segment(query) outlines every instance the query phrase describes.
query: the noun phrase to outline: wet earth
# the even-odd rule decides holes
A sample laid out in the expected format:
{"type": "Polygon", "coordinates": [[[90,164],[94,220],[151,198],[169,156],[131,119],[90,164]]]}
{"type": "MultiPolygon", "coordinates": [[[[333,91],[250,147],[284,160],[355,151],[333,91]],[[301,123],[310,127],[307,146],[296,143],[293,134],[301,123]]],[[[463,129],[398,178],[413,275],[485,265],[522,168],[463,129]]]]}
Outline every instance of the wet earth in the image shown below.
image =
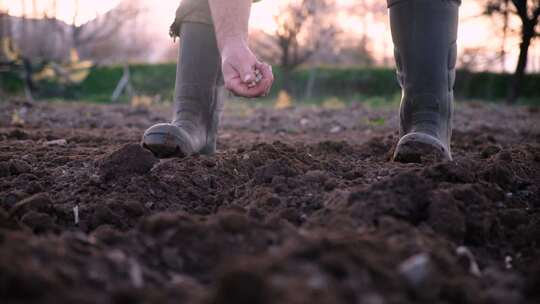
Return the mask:
{"type": "Polygon", "coordinates": [[[477,103],[457,104],[452,162],[399,164],[388,161],[397,138],[396,108],[374,108],[357,103],[343,108],[320,108],[300,107],[282,110],[235,104],[228,107],[219,139],[219,152],[214,156],[195,156],[183,159],[158,160],[137,145],[143,130],[151,124],[168,120],[167,107],[135,108],[127,105],[35,104],[14,101],[0,104],[0,303],[255,303],[540,303],[540,114],[538,108],[505,106],[477,103]]]}

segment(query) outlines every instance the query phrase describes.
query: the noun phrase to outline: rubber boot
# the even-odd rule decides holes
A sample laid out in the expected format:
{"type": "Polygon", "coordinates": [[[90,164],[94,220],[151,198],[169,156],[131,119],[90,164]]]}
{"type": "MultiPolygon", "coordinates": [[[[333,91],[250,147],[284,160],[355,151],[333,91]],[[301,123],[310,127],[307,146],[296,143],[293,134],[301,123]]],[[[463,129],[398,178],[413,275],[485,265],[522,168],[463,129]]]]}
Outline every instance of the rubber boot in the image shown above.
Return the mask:
{"type": "Polygon", "coordinates": [[[180,34],[181,40],[176,78],[174,113],[172,123],[165,123],[154,125],[144,133],[142,141],[143,146],[151,151],[158,157],[164,158],[169,157],[183,157],[195,154],[215,154],[217,131],[221,114],[223,107],[221,62],[213,27],[202,23],[183,23],[180,34]]]}
{"type": "Polygon", "coordinates": [[[445,161],[452,159],[450,143],[452,130],[453,102],[453,88],[455,80],[455,68],[457,53],[456,39],[457,39],[459,0],[388,0],[390,20],[394,45],[398,79],[402,89],[402,98],[400,110],[400,138],[394,153],[394,160],[401,162],[445,161]]]}

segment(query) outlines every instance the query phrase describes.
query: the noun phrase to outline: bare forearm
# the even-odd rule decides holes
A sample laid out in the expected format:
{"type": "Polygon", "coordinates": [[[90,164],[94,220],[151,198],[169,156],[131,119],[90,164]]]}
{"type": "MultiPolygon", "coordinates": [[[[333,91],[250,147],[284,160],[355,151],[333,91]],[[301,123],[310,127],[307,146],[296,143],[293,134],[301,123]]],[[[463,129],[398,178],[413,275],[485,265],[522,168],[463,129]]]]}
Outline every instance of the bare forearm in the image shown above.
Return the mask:
{"type": "Polygon", "coordinates": [[[248,25],[252,0],[209,0],[211,10],[219,49],[222,51],[227,45],[234,44],[247,44],[248,34],[248,25]]]}
{"type": "Polygon", "coordinates": [[[252,0],[208,0],[212,15],[218,46],[222,61],[222,70],[225,86],[229,90],[238,96],[251,97],[259,97],[268,94],[274,79],[271,67],[267,64],[259,61],[249,48],[248,43],[248,25],[252,0]]]}

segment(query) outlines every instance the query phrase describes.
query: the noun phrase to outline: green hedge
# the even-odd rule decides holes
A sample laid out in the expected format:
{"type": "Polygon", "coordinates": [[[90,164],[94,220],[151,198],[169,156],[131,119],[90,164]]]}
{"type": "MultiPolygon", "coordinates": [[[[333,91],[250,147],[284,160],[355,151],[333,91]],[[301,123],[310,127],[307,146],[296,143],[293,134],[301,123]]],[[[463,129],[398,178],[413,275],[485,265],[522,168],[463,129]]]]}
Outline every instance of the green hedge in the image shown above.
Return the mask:
{"type": "MultiPolygon", "coordinates": [[[[176,66],[172,64],[158,64],[154,65],[142,64],[130,65],[131,83],[136,93],[144,95],[161,95],[163,99],[172,99],[175,79],[176,66]]],[[[107,66],[101,67],[93,68],[86,80],[79,85],[75,85],[65,88],[65,92],[62,97],[71,99],[97,101],[100,102],[109,102],[112,94],[123,74],[123,66],[107,66]]],[[[53,95],[43,97],[55,97],[53,95]]]]}
{"type": "MultiPolygon", "coordinates": [[[[312,96],[337,96],[344,97],[361,95],[366,96],[392,96],[401,92],[393,69],[377,68],[325,68],[315,68],[315,83],[312,96]]],[[[458,71],[456,76],[455,95],[461,99],[505,100],[507,94],[508,84],[511,78],[511,74],[490,73],[486,72],[474,73],[466,71],[458,71]]],[[[540,104],[540,74],[532,74],[525,77],[522,90],[522,98],[528,99],[540,104]]],[[[293,75],[292,91],[295,96],[303,96],[310,74],[312,70],[298,70],[293,75]]],[[[281,87],[279,69],[276,73],[276,90],[281,87]]]]}
{"type": "Polygon", "coordinates": [[[0,90],[1,90],[6,93],[11,94],[16,94],[22,91],[23,91],[24,86],[22,81],[16,72],[0,72],[0,90]]]}
{"type": "MultiPolygon", "coordinates": [[[[299,69],[293,73],[291,89],[294,97],[303,98],[311,75],[315,75],[315,83],[313,87],[312,96],[322,98],[334,96],[346,99],[355,96],[393,96],[399,93],[399,87],[397,83],[394,70],[383,68],[349,68],[321,67],[313,69],[299,69]]],[[[64,87],[51,83],[40,83],[39,98],[61,98],[102,102],[108,102],[113,91],[123,73],[123,66],[94,67],[88,77],[82,84],[64,87]]],[[[457,97],[463,99],[503,100],[506,95],[508,85],[511,75],[482,72],[483,73],[473,73],[465,71],[458,71],[455,92],[457,97]]],[[[137,94],[150,95],[161,95],[163,100],[172,100],[175,78],[175,64],[139,64],[130,66],[132,84],[137,94]]],[[[523,86],[522,97],[535,103],[540,103],[540,74],[526,75],[523,86]]],[[[0,83],[4,90],[11,93],[21,90],[22,86],[14,74],[4,73],[0,77],[0,83]]],[[[274,68],[276,81],[271,93],[274,97],[283,86],[280,68],[274,68]]]]}

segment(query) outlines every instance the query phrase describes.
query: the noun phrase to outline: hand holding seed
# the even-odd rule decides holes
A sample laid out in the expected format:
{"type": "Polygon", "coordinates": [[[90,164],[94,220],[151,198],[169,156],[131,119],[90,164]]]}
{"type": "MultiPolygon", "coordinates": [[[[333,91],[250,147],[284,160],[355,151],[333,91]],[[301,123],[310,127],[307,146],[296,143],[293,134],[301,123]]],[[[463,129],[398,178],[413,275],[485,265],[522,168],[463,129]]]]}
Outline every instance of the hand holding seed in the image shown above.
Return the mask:
{"type": "Polygon", "coordinates": [[[261,72],[258,68],[255,68],[254,75],[255,73],[255,79],[248,84],[248,88],[252,88],[256,86],[262,81],[263,77],[262,73],[261,72]]]}
{"type": "Polygon", "coordinates": [[[254,54],[243,44],[234,44],[226,46],[221,52],[222,60],[222,71],[226,88],[234,94],[238,96],[253,98],[264,96],[270,91],[274,79],[271,66],[263,62],[258,61],[254,54]]]}

